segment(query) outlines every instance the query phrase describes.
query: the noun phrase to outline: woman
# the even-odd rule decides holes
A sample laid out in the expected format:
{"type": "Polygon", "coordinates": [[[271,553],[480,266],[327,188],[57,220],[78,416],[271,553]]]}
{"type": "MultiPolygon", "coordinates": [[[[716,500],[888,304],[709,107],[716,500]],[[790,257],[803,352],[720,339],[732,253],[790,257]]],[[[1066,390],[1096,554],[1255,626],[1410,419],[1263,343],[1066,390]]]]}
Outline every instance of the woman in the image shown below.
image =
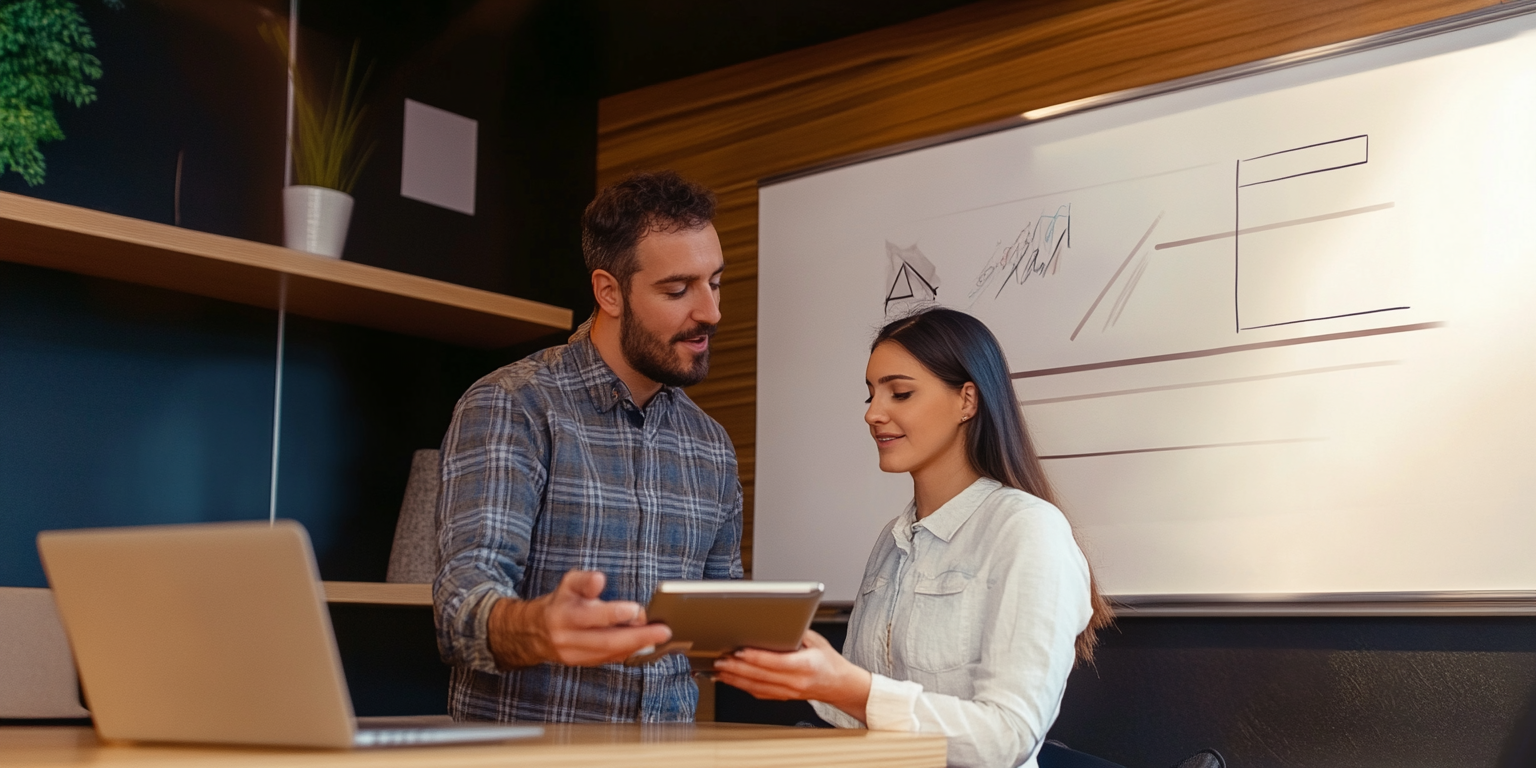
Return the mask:
{"type": "Polygon", "coordinates": [[[911,474],[915,499],[881,534],[870,556],[850,622],[844,658],[817,633],[807,632],[801,651],[785,654],[746,649],[716,663],[719,680],[767,699],[810,699],[821,717],[840,727],[944,733],[948,738],[948,763],[955,766],[1035,766],[1035,756],[1054,719],[1074,660],[1090,661],[1097,631],[1112,620],[1067,521],[1057,507],[1026,431],[999,343],[981,322],[962,312],[936,307],[886,325],[875,339],[866,371],[869,405],[865,416],[884,471],[911,474]]]}

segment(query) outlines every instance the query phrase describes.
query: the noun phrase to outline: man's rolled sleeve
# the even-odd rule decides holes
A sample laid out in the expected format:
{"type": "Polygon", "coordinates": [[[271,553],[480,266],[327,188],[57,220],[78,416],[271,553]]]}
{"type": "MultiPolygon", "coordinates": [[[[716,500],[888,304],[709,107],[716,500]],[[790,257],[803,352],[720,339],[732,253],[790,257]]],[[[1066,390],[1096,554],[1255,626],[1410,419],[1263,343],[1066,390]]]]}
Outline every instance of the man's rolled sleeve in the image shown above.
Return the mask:
{"type": "Polygon", "coordinates": [[[459,402],[442,448],[442,486],[437,513],[440,565],[434,584],[434,605],[440,654],[446,663],[487,672],[500,672],[488,644],[488,623],[494,604],[503,597],[520,598],[533,524],[538,513],[547,475],[548,436],[546,423],[532,415],[547,411],[518,402],[502,386],[482,381],[470,389],[459,402]]]}

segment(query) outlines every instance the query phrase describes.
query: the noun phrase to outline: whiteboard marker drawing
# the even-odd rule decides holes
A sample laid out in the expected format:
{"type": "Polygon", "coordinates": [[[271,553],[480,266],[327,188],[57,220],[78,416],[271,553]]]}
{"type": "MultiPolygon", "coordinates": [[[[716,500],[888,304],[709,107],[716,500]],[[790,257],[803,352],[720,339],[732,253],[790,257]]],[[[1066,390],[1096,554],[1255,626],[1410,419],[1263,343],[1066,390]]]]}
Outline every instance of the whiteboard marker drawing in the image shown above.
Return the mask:
{"type": "Polygon", "coordinates": [[[1370,186],[1370,139],[1367,133],[1257,155],[1237,162],[1234,195],[1234,319],[1237,332],[1410,309],[1397,293],[1396,283],[1388,279],[1400,268],[1398,250],[1385,246],[1386,222],[1375,219],[1346,221],[1350,215],[1389,210],[1393,203],[1357,206],[1344,210],[1326,210],[1353,202],[1370,186]],[[1300,217],[1294,214],[1322,208],[1322,213],[1300,217]]]}
{"type": "Polygon", "coordinates": [[[884,313],[886,317],[901,315],[938,300],[937,294],[940,281],[935,265],[914,245],[903,248],[886,241],[886,251],[888,259],[887,288],[884,303],[884,313]]]}

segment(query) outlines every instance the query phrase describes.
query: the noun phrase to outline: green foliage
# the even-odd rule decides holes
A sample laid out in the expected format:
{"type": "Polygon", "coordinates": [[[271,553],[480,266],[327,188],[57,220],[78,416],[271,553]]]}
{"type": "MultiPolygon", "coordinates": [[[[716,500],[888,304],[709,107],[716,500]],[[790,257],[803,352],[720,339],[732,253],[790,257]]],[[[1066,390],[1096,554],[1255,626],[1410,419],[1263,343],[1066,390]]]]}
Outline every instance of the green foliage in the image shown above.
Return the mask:
{"type": "MultiPolygon", "coordinates": [[[[326,97],[322,97],[310,80],[293,68],[290,73],[294,83],[295,131],[293,151],[295,184],[330,188],[350,194],[364,166],[371,156],[375,145],[371,140],[363,145],[363,127],[368,110],[361,95],[372,73],[371,63],[359,78],[357,70],[360,43],[355,42],[344,73],[338,68],[326,97]]],[[[290,60],[286,32],[274,23],[262,28],[263,36],[279,50],[285,62],[290,60]]]]}
{"type": "MultiPolygon", "coordinates": [[[[55,97],[79,107],[96,100],[96,88],[87,82],[102,77],[101,61],[89,52],[96,44],[77,5],[69,0],[0,0],[0,174],[13,169],[31,186],[43,183],[47,164],[38,144],[65,138],[54,113],[55,97]]],[[[105,0],[110,7],[121,8],[121,0],[105,0]]]]}

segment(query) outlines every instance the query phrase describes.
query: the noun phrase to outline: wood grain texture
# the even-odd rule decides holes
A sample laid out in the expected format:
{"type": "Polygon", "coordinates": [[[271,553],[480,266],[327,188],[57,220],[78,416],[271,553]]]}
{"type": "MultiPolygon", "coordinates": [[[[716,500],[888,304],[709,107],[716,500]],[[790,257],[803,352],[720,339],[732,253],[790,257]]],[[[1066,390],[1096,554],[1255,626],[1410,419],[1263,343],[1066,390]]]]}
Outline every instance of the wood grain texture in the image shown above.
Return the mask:
{"type": "Polygon", "coordinates": [[[721,323],[710,379],[690,390],[690,395],[728,430],[737,448],[746,498],[747,530],[743,553],[750,575],[756,404],[757,180],[896,144],[954,132],[1064,102],[1183,77],[1397,29],[1497,4],[1494,0],[1048,0],[1044,2],[983,2],[893,27],[611,97],[600,102],[598,164],[600,187],[636,169],[672,168],[716,189],[722,203],[716,221],[727,260],[721,323]]]}
{"type": "Polygon", "coordinates": [[[432,585],[428,583],[399,583],[326,581],[322,583],[327,603],[353,603],[399,605],[432,606],[432,585]]]}
{"type": "Polygon", "coordinates": [[[500,348],[570,328],[572,311],[559,307],[356,263],[319,257],[275,246],[206,233],[0,192],[0,259],[174,290],[271,309],[278,307],[279,280],[288,276],[288,311],[298,315],[374,328],[482,348],[500,348]]]}
{"type": "Polygon", "coordinates": [[[577,724],[545,726],[544,737],[495,744],[358,750],[334,750],[111,744],[100,743],[91,729],[82,727],[8,727],[0,730],[0,766],[281,766],[322,768],[328,766],[438,766],[442,767],[539,766],[547,768],[590,768],[619,765],[640,768],[799,768],[803,766],[845,766],[849,768],[937,768],[945,764],[945,741],[942,736],[857,730],[836,730],[729,724],[680,724],[638,725],[577,724]]]}

